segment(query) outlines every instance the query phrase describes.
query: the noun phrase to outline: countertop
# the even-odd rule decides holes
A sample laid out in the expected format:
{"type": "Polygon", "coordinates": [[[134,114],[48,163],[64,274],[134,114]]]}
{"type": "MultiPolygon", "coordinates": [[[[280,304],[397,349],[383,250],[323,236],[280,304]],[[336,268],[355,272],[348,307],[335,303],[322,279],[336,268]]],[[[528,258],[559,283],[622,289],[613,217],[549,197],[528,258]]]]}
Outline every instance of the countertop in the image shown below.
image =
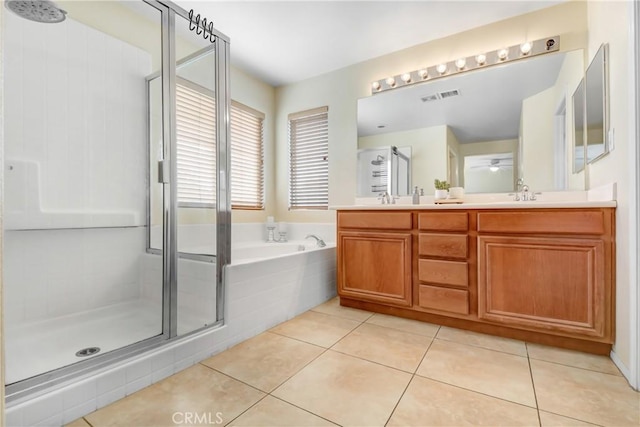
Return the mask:
{"type": "Polygon", "coordinates": [[[330,209],[337,210],[447,210],[492,209],[538,209],[561,208],[616,208],[616,201],[517,201],[507,201],[505,202],[466,202],[459,204],[446,204],[424,203],[417,205],[404,203],[387,205],[377,204],[365,204],[343,205],[330,206],[330,209]]]}

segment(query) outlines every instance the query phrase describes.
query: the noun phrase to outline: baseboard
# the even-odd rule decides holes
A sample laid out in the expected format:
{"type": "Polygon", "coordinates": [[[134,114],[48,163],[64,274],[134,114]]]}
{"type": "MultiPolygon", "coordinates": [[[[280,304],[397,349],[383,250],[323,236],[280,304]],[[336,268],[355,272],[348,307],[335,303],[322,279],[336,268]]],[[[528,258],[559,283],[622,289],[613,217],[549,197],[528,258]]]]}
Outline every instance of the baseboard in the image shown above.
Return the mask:
{"type": "Polygon", "coordinates": [[[631,375],[630,371],[617,355],[613,349],[610,354],[610,358],[617,367],[633,389],[638,390],[638,385],[635,380],[631,375]]]}

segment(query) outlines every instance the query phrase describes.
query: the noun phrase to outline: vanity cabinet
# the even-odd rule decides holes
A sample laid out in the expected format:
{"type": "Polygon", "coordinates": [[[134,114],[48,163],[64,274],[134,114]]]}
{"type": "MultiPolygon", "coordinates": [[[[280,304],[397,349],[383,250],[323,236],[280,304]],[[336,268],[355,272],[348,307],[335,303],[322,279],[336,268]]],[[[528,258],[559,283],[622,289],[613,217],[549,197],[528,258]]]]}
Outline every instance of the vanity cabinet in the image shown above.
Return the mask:
{"type": "Polygon", "coordinates": [[[468,266],[468,212],[451,212],[445,213],[429,212],[418,214],[418,306],[425,309],[469,315],[468,266]]]}
{"type": "Polygon", "coordinates": [[[530,341],[604,354],[610,351],[614,336],[615,208],[513,209],[459,209],[439,209],[338,211],[338,290],[342,305],[530,341]]]}
{"type": "Polygon", "coordinates": [[[339,294],[346,297],[398,306],[410,307],[412,303],[412,214],[408,212],[388,212],[363,215],[352,212],[340,213],[338,215],[338,274],[339,294]]]}
{"type": "Polygon", "coordinates": [[[611,284],[613,280],[611,264],[612,250],[612,211],[596,210],[575,210],[563,212],[524,212],[516,213],[484,212],[478,214],[478,317],[489,322],[571,336],[590,337],[598,339],[610,339],[612,331],[611,284]]]}

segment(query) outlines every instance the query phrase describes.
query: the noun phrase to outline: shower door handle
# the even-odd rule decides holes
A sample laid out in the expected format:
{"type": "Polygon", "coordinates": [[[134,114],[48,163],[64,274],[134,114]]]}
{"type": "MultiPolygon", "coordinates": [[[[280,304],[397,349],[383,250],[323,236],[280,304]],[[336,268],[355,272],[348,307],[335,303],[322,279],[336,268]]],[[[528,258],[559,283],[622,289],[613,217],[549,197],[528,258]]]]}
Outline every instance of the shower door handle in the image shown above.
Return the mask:
{"type": "Polygon", "coordinates": [[[158,183],[167,184],[170,182],[169,179],[169,163],[164,160],[159,160],[158,163],[158,183]]]}

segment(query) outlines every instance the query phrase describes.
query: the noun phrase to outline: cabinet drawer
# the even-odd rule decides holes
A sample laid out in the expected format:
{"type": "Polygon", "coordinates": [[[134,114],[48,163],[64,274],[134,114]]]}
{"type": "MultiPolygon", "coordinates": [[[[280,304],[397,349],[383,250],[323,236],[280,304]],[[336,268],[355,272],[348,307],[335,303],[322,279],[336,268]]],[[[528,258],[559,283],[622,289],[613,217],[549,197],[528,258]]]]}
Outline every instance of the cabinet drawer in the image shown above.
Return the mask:
{"type": "Polygon", "coordinates": [[[468,268],[466,262],[447,261],[424,259],[420,259],[419,264],[418,279],[422,282],[442,284],[464,288],[468,288],[468,268]]]}
{"type": "Polygon", "coordinates": [[[338,212],[338,227],[341,228],[379,229],[408,230],[412,229],[412,219],[411,212],[338,212]]]}
{"type": "Polygon", "coordinates": [[[420,230],[449,231],[467,231],[468,227],[468,212],[454,212],[440,213],[430,212],[428,213],[420,213],[418,216],[418,224],[420,230]]]}
{"type": "Polygon", "coordinates": [[[525,233],[529,234],[542,233],[569,234],[603,234],[605,229],[604,218],[604,212],[600,210],[595,211],[590,211],[518,212],[484,212],[478,213],[478,232],[484,232],[525,233]]]}
{"type": "Polygon", "coordinates": [[[442,257],[466,259],[468,251],[468,240],[467,235],[451,234],[420,233],[419,238],[419,255],[426,256],[435,256],[442,257]]]}
{"type": "Polygon", "coordinates": [[[419,286],[419,306],[424,308],[452,312],[462,314],[469,314],[469,296],[468,291],[435,287],[424,285],[419,286]]]}

